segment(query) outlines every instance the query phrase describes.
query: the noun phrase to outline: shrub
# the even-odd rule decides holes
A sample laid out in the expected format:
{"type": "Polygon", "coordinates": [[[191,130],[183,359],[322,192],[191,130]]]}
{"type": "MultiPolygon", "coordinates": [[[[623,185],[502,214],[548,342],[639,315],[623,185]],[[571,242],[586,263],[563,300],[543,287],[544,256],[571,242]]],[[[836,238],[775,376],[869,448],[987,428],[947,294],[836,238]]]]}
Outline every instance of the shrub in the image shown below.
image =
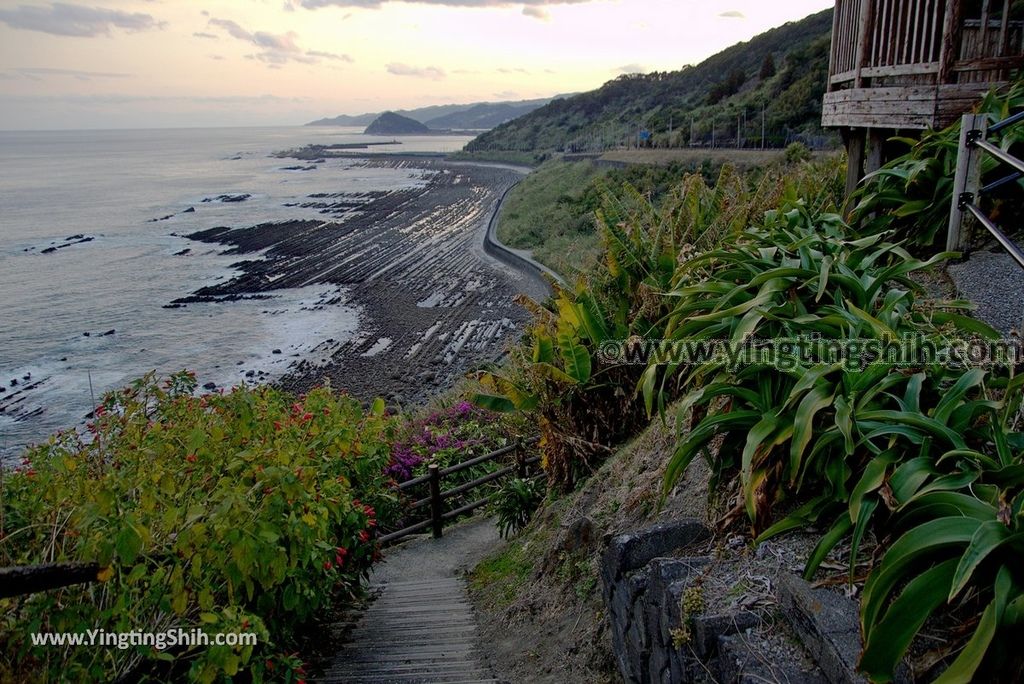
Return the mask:
{"type": "Polygon", "coordinates": [[[784,160],[786,164],[793,165],[808,161],[812,158],[812,154],[809,148],[803,142],[794,142],[787,146],[784,152],[784,160]]]}
{"type": "Polygon", "coordinates": [[[493,509],[497,519],[500,536],[505,538],[522,530],[527,525],[544,498],[544,487],[539,481],[514,478],[504,483],[493,499],[493,509]]]}
{"type": "MultiPolygon", "coordinates": [[[[690,174],[658,206],[627,185],[621,194],[606,193],[596,219],[605,246],[600,266],[579,278],[572,289],[557,288],[554,301],[545,307],[528,302],[535,319],[522,346],[514,350],[505,371],[481,374],[484,391],[475,400],[481,405],[497,411],[525,410],[538,412],[544,465],[552,488],[564,491],[610,451],[610,447],[635,434],[649,423],[643,404],[629,388],[637,386],[645,367],[601,356],[602,345],[638,338],[661,338],[667,331],[666,324],[677,300],[675,295],[665,296],[674,286],[678,269],[699,252],[714,249],[738,236],[740,232],[787,196],[813,195],[815,205],[832,206],[830,177],[838,175],[835,163],[813,165],[791,178],[783,178],[777,170],[762,174],[753,185],[726,165],[714,186],[707,185],[699,174],[690,174]]],[[[645,381],[655,384],[657,369],[645,381]]],[[[662,397],[675,396],[668,390],[662,397]]]]}
{"type": "MultiPolygon", "coordinates": [[[[861,235],[890,231],[892,239],[904,240],[921,247],[930,248],[944,245],[952,199],[961,125],[959,121],[940,131],[927,131],[920,139],[894,138],[891,142],[905,145],[909,149],[866,178],[851,197],[852,215],[851,221],[861,235]]],[[[1024,82],[1017,82],[1004,94],[990,93],[979,106],[978,111],[989,116],[993,123],[1024,107],[1024,82]]],[[[995,143],[1007,149],[1024,141],[1024,128],[1012,127],[996,138],[995,143]]],[[[983,155],[981,168],[984,175],[1000,165],[991,155],[983,155]]],[[[1014,186],[1019,190],[1022,184],[1019,180],[1014,186]]]]}
{"type": "Polygon", "coordinates": [[[295,679],[295,629],[334,596],[349,597],[357,592],[376,551],[372,539],[378,511],[386,518],[393,504],[384,474],[395,424],[378,401],[367,414],[356,400],[320,388],[299,399],[269,387],[239,388],[227,394],[195,397],[195,376],[183,372],[160,384],[151,373],[128,388],[106,394],[89,426],[91,440],[66,432],[28,451],[22,468],[5,478],[0,556],[7,566],[59,561],[97,562],[102,568],[103,584],[74,587],[0,601],[4,608],[1,671],[16,679],[34,671],[44,679],[111,680],[140,666],[170,660],[169,670],[197,681],[211,681],[245,671],[254,681],[295,679]],[[260,645],[241,649],[217,646],[158,653],[140,646],[128,650],[32,647],[32,632],[161,631],[181,628],[220,632],[256,632],[260,645]]]}
{"type": "Polygon", "coordinates": [[[714,359],[660,369],[652,364],[641,385],[649,410],[662,405],[672,378],[688,391],[678,409],[682,418],[692,412],[690,431],[680,439],[666,470],[666,494],[697,454],[709,454],[715,490],[736,493],[738,502],[725,521],[747,516],[759,541],[801,526],[828,529],[806,563],[809,579],[839,542],[850,539],[849,568],[852,582],[862,541],[870,531],[883,540],[891,529],[901,534],[869,576],[861,609],[866,645],[862,667],[877,681],[887,681],[923,622],[946,603],[987,601],[978,631],[948,672],[951,681],[968,681],[983,661],[991,663],[990,645],[1015,636],[1017,589],[1024,577],[1017,526],[1023,480],[1020,452],[1024,439],[1013,430],[1021,407],[1020,380],[1010,381],[1007,367],[971,368],[956,357],[914,360],[833,358],[822,340],[895,342],[908,338],[952,350],[951,341],[976,337],[998,339],[997,332],[957,311],[963,303],[924,304],[910,275],[943,260],[943,253],[924,263],[878,235],[855,239],[838,216],[815,213],[798,204],[767,214],[764,226],[746,231],[735,246],[703,254],[681,267],[672,293],[678,303],[666,326],[674,339],[797,340],[785,366],[761,362],[733,365],[714,359]]]}

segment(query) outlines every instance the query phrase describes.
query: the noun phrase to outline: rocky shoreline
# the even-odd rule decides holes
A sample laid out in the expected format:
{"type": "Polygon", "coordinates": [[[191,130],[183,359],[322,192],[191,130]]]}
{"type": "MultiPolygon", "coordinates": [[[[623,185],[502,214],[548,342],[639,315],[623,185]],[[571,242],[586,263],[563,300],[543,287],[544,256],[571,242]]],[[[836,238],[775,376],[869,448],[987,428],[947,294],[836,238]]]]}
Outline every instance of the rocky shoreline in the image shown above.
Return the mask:
{"type": "MultiPolygon", "coordinates": [[[[269,296],[275,290],[316,285],[334,285],[344,288],[349,302],[361,308],[359,334],[347,341],[325,340],[305,358],[295,360],[277,384],[300,393],[327,381],[335,388],[367,400],[380,395],[397,407],[417,404],[453,384],[469,370],[500,358],[509,342],[518,336],[529,315],[513,300],[520,294],[542,299],[547,293],[547,285],[538,270],[523,268],[520,258],[503,260],[492,245],[485,249],[488,226],[503,196],[522,176],[508,167],[456,164],[418,157],[387,156],[362,163],[425,171],[427,181],[422,186],[387,192],[318,195],[301,204],[316,209],[326,218],[262,224],[245,229],[215,228],[186,236],[195,241],[224,245],[226,253],[242,257],[234,266],[241,272],[232,280],[202,288],[167,305],[176,308],[196,302],[223,302],[269,296]]],[[[326,307],[340,302],[326,301],[317,306],[326,307]]]]}

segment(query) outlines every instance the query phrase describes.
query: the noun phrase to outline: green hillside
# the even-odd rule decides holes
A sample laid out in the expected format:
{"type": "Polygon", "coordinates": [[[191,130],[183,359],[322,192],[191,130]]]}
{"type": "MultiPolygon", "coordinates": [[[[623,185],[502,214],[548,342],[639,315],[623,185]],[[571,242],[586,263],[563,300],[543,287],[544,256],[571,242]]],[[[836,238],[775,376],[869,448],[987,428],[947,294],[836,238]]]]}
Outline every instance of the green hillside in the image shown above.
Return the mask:
{"type": "Polygon", "coordinates": [[[820,128],[821,102],[827,78],[832,9],[795,21],[736,45],[698,64],[678,71],[622,76],[593,91],[554,101],[538,110],[502,125],[476,138],[465,148],[470,152],[520,151],[525,152],[562,151],[581,152],[596,151],[636,141],[641,130],[651,131],[650,146],[686,146],[692,141],[709,146],[714,135],[716,145],[736,145],[738,127],[745,146],[760,146],[763,107],[767,144],[778,148],[800,134],[820,144],[826,141],[820,128]]]}

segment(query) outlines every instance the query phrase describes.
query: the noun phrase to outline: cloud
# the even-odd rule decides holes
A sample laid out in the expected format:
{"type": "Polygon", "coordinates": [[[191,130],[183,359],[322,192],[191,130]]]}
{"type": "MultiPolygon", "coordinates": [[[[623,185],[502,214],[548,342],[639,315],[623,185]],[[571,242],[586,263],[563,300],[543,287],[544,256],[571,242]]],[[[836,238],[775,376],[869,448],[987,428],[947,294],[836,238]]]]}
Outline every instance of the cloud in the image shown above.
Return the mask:
{"type": "Polygon", "coordinates": [[[224,31],[230,36],[241,41],[254,45],[261,50],[257,53],[246,55],[246,59],[262,62],[271,68],[280,68],[290,62],[305,64],[317,64],[324,60],[352,62],[351,56],[329,52],[312,50],[306,51],[298,43],[299,36],[294,32],[276,34],[265,31],[250,31],[233,20],[217,18],[211,18],[208,24],[224,31]]]}
{"type": "Polygon", "coordinates": [[[72,78],[83,81],[88,81],[96,79],[115,79],[132,78],[134,74],[110,72],[98,72],[69,69],[37,67],[27,67],[25,68],[17,68],[0,71],[8,80],[19,77],[39,81],[49,77],[66,78],[72,78]]]}
{"type": "Polygon", "coordinates": [[[231,36],[237,39],[250,42],[253,38],[253,34],[243,28],[236,22],[230,20],[215,18],[210,18],[209,24],[225,30],[231,36]]]}
{"type": "Polygon", "coordinates": [[[306,52],[306,55],[310,57],[324,59],[334,61],[341,61],[351,63],[355,60],[350,55],[346,54],[339,54],[322,51],[311,50],[306,52]]]}
{"type": "Polygon", "coordinates": [[[646,66],[639,64],[633,63],[618,67],[616,71],[621,74],[641,74],[646,72],[646,66]]]}
{"type": "Polygon", "coordinates": [[[194,32],[193,35],[195,37],[205,39],[211,39],[215,40],[219,38],[216,35],[204,32],[194,32]]]}
{"type": "Polygon", "coordinates": [[[400,63],[389,63],[386,67],[388,72],[393,75],[404,76],[436,80],[441,80],[445,78],[446,74],[442,69],[430,66],[428,67],[416,67],[400,63]]]}
{"type": "Polygon", "coordinates": [[[115,28],[130,32],[164,29],[167,23],[158,21],[151,15],[137,12],[133,13],[96,7],[89,7],[59,2],[44,6],[21,5],[12,9],[0,9],[0,22],[12,28],[73,37],[93,37],[101,35],[110,35],[115,28]]]}
{"type": "Polygon", "coordinates": [[[522,13],[523,15],[544,21],[550,21],[550,15],[548,11],[542,7],[532,6],[523,6],[522,13]]]}
{"type": "Polygon", "coordinates": [[[746,19],[745,14],[737,10],[730,10],[720,13],[718,16],[722,18],[741,19],[746,19]]]}
{"type": "Polygon", "coordinates": [[[500,100],[516,100],[521,97],[519,93],[515,91],[506,90],[499,92],[493,94],[494,97],[500,100]]]}
{"type": "MultiPolygon", "coordinates": [[[[583,4],[594,0],[289,0],[293,6],[308,9],[316,9],[331,7],[378,9],[387,4],[418,4],[453,7],[484,8],[503,8],[519,6],[524,6],[524,10],[528,8],[539,8],[556,5],[583,4]]],[[[535,14],[523,12],[528,15],[543,18],[535,14]]]]}

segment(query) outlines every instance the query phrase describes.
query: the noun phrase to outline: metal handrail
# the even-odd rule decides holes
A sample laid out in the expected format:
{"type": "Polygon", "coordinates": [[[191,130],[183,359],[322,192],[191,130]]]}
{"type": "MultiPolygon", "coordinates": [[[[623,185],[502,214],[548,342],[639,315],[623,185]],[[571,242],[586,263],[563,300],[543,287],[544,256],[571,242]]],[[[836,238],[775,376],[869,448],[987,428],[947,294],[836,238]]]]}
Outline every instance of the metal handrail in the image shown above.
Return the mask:
{"type": "MultiPolygon", "coordinates": [[[[997,133],[1024,122],[1024,111],[990,125],[986,116],[973,114],[963,115],[952,204],[947,239],[947,251],[962,252],[968,245],[964,223],[966,217],[971,216],[994,237],[1020,268],[1024,269],[1024,251],[1008,237],[998,225],[978,207],[980,197],[1024,177],[1024,162],[1006,150],[989,142],[986,136],[997,133]],[[1015,171],[1000,179],[981,186],[981,157],[985,152],[1015,171]]],[[[1024,323],[1020,329],[1024,330],[1024,323]]]]}
{"type": "Polygon", "coordinates": [[[1024,253],[978,205],[978,199],[984,195],[1024,177],[1024,161],[986,139],[988,135],[1000,132],[1024,122],[1024,112],[1020,112],[990,126],[986,116],[969,114],[963,117],[956,175],[954,183],[953,206],[951,210],[947,248],[951,251],[962,251],[967,245],[963,224],[966,216],[973,216],[997,241],[1023,270],[1024,268],[1024,253]],[[1000,162],[1014,169],[1014,173],[981,187],[981,157],[980,153],[987,153],[1000,162]]]}
{"type": "Polygon", "coordinates": [[[964,208],[972,214],[995,238],[1000,244],[1012,257],[1023,270],[1024,268],[1024,252],[1000,230],[998,226],[973,203],[968,202],[964,204],[964,208]]]}

